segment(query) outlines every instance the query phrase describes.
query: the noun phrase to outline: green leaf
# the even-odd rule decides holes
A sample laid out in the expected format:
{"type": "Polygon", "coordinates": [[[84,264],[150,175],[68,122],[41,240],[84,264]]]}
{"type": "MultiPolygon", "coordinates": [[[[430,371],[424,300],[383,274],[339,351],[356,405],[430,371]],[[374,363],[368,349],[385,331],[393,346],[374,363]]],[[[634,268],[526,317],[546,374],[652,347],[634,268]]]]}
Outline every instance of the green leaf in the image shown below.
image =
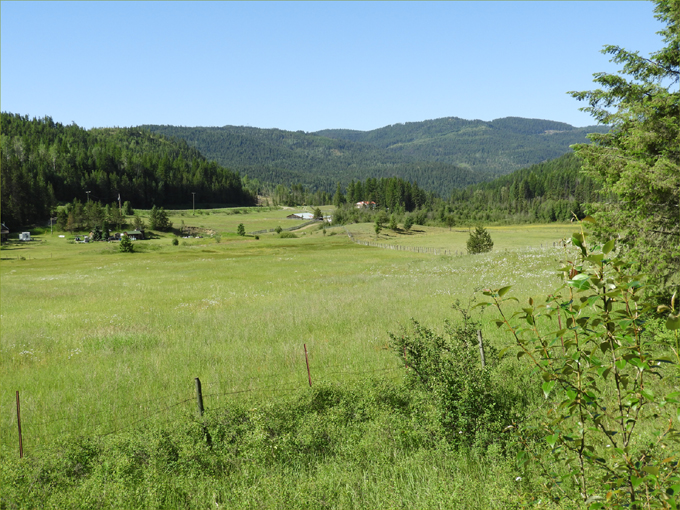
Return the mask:
{"type": "Polygon", "coordinates": [[[543,382],[542,388],[545,398],[547,399],[549,395],[555,384],[555,381],[548,381],[544,383],[543,382]]]}
{"type": "Polygon", "coordinates": [[[604,254],[609,254],[607,253],[611,252],[615,245],[615,240],[613,239],[609,241],[604,245],[602,250],[604,254]]]}
{"type": "Polygon", "coordinates": [[[674,403],[678,403],[677,402],[678,397],[680,397],[680,392],[673,392],[669,394],[668,394],[665,399],[666,401],[674,403]]]}
{"type": "Polygon", "coordinates": [[[490,306],[493,304],[489,302],[480,302],[472,307],[472,309],[482,306],[490,306]]]}
{"type": "Polygon", "coordinates": [[[643,482],[643,478],[639,478],[634,475],[631,475],[631,483],[634,489],[635,487],[635,489],[643,482]]]}
{"type": "Polygon", "coordinates": [[[595,224],[597,224],[597,220],[592,217],[593,216],[588,215],[581,220],[583,222],[587,222],[595,224]]]}
{"type": "Polygon", "coordinates": [[[625,367],[627,363],[625,359],[618,359],[615,364],[618,369],[621,370],[625,367]]]}
{"type": "Polygon", "coordinates": [[[655,400],[655,396],[653,392],[652,391],[647,389],[643,389],[641,392],[642,395],[647,399],[651,401],[653,401],[655,400]]]}
{"type": "Polygon", "coordinates": [[[511,287],[512,286],[506,286],[504,287],[503,287],[497,291],[499,296],[499,297],[503,297],[508,291],[511,287]]]}
{"type": "Polygon", "coordinates": [[[645,466],[642,470],[652,475],[657,476],[660,470],[660,468],[656,466],[645,466]]]}
{"type": "Polygon", "coordinates": [[[674,316],[673,315],[669,315],[666,322],[666,328],[670,330],[675,330],[680,329],[680,314],[674,316]]]}
{"type": "Polygon", "coordinates": [[[604,257],[604,254],[594,254],[587,257],[586,256],[586,260],[596,264],[601,264],[602,261],[604,257]]]}
{"type": "Polygon", "coordinates": [[[520,350],[519,352],[518,350],[517,356],[518,361],[519,359],[520,358],[526,354],[524,351],[520,350]]]}
{"type": "Polygon", "coordinates": [[[553,434],[555,435],[550,435],[545,438],[548,444],[552,447],[555,445],[559,437],[557,434],[553,434]]]}

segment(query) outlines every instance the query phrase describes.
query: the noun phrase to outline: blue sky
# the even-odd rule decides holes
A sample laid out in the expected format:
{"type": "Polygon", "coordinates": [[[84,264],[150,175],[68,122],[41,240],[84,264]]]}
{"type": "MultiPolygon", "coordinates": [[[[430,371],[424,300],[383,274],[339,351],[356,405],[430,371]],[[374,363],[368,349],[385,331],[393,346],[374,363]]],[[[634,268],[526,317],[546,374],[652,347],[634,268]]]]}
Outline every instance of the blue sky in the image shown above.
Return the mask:
{"type": "Polygon", "coordinates": [[[55,121],[89,127],[165,124],[189,126],[249,125],[256,127],[311,131],[329,128],[372,129],[391,124],[451,116],[487,120],[509,116],[558,120],[582,127],[593,123],[566,91],[591,89],[593,72],[617,70],[599,50],[610,43],[646,54],[662,48],[652,2],[200,2],[1,2],[0,104],[2,111],[38,116],[50,115],[55,121]]]}

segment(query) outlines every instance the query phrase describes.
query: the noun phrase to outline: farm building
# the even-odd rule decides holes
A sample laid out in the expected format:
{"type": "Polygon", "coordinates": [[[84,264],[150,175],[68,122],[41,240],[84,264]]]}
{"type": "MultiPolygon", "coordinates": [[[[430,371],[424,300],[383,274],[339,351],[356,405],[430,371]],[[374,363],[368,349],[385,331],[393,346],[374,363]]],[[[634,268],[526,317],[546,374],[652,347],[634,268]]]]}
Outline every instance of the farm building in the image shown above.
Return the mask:
{"type": "Polygon", "coordinates": [[[311,213],[296,213],[287,216],[288,219],[299,219],[310,220],[314,219],[314,215],[311,213]]]}
{"type": "Polygon", "coordinates": [[[372,201],[368,202],[366,201],[356,202],[356,207],[357,209],[366,208],[375,209],[376,205],[376,203],[372,201]]]}
{"type": "Polygon", "coordinates": [[[136,230],[133,230],[125,232],[125,235],[129,236],[132,240],[141,240],[145,239],[144,232],[145,231],[136,230]]]}

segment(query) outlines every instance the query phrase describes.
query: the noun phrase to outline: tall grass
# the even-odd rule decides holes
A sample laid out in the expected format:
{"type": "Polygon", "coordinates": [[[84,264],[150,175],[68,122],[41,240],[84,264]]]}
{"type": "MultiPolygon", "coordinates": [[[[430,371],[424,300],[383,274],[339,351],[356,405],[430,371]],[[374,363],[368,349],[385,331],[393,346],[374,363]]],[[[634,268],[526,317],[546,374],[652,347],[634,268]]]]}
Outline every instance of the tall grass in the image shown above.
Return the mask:
{"type": "MultiPolygon", "coordinates": [[[[314,382],[330,384],[376,377],[399,379],[400,361],[388,350],[389,332],[395,332],[412,317],[435,328],[455,315],[450,306],[457,300],[467,303],[480,288],[515,285],[515,296],[532,296],[558,284],[553,268],[561,253],[552,245],[565,231],[544,226],[526,231],[530,227],[489,229],[497,247],[491,253],[474,256],[436,256],[358,246],[341,233],[332,237],[311,229],[298,239],[280,239],[274,236],[185,240],[178,246],[171,246],[171,236],[135,243],[137,253],[119,254],[115,244],[69,244],[68,239],[45,234],[32,243],[3,248],[0,266],[2,335],[0,342],[0,455],[5,459],[16,456],[17,430],[14,392],[20,390],[25,451],[37,458],[57,440],[72,437],[97,437],[114,431],[119,438],[158,421],[174,421],[194,411],[194,377],[201,377],[208,410],[248,401],[253,407],[279,397],[283,390],[302,390],[308,386],[303,347],[306,343],[314,382]]],[[[331,495],[337,508],[411,506],[469,507],[474,494],[466,494],[465,473],[473,469],[476,482],[494,484],[494,469],[488,472],[457,454],[407,453],[395,452],[393,460],[358,466],[350,462],[319,462],[311,472],[283,466],[266,475],[281,478],[281,484],[252,483],[254,473],[243,473],[227,495],[206,482],[192,488],[214,506],[211,490],[231,506],[282,507],[289,500],[296,506],[323,507],[319,498],[305,502],[313,494],[331,495]],[[291,478],[300,488],[273,497],[271,487],[286,487],[291,478]]],[[[392,241],[451,249],[456,243],[448,229],[422,229],[416,233],[395,237],[392,241]]],[[[240,215],[212,214],[210,227],[227,232],[235,221],[246,223],[240,215]]],[[[484,338],[499,347],[507,342],[482,315],[484,338]]],[[[269,224],[271,211],[250,214],[254,225],[269,224]]],[[[355,225],[348,228],[359,234],[369,226],[355,225]]]]}
{"type": "MultiPolygon", "coordinates": [[[[306,343],[314,372],[375,370],[394,367],[396,362],[386,350],[388,335],[411,317],[435,325],[452,316],[451,305],[456,299],[468,300],[478,288],[514,284],[521,295],[529,295],[555,283],[551,267],[560,254],[553,247],[500,251],[478,256],[443,257],[375,249],[352,244],[345,236],[309,236],[299,239],[251,238],[218,244],[209,240],[196,240],[186,246],[172,247],[168,238],[146,243],[157,250],[122,255],[106,244],[73,245],[54,237],[23,250],[30,260],[2,260],[2,334],[1,347],[2,443],[15,441],[14,390],[21,390],[28,448],[44,435],[70,431],[87,434],[92,426],[117,420],[126,404],[165,396],[178,399],[191,394],[193,377],[198,377],[222,393],[269,384],[305,384],[306,376],[302,346],[306,343]]],[[[422,243],[440,242],[449,233],[445,229],[440,235],[421,236],[422,243]]],[[[484,333],[495,342],[495,327],[484,333]]],[[[555,234],[547,230],[546,243],[555,234]]]]}

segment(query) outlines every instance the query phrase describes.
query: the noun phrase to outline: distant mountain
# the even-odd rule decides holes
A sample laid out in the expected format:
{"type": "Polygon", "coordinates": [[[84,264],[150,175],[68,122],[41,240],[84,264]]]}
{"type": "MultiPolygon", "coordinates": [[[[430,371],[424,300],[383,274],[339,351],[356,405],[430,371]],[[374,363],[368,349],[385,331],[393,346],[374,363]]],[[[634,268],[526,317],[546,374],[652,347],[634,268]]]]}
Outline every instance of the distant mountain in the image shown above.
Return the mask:
{"type": "Polygon", "coordinates": [[[309,133],[235,126],[213,127],[185,127],[146,125],[140,127],[155,133],[184,140],[208,158],[259,181],[287,184],[298,183],[312,188],[333,192],[337,181],[346,186],[350,181],[394,176],[417,182],[423,188],[447,195],[454,189],[490,179],[536,163],[556,158],[570,151],[569,145],[586,141],[586,133],[605,131],[603,127],[576,128],[567,124],[551,121],[510,117],[489,122],[448,117],[440,119],[398,124],[368,131],[334,129],[309,133]]]}
{"type": "Polygon", "coordinates": [[[406,155],[421,161],[434,161],[499,175],[506,174],[529,165],[556,158],[570,151],[569,146],[575,143],[587,142],[586,135],[592,132],[605,132],[606,128],[599,126],[577,128],[565,123],[546,120],[509,117],[488,122],[477,120],[466,120],[454,117],[392,125],[370,131],[322,130],[313,134],[335,139],[341,139],[370,144],[387,150],[392,154],[406,155]]]}

